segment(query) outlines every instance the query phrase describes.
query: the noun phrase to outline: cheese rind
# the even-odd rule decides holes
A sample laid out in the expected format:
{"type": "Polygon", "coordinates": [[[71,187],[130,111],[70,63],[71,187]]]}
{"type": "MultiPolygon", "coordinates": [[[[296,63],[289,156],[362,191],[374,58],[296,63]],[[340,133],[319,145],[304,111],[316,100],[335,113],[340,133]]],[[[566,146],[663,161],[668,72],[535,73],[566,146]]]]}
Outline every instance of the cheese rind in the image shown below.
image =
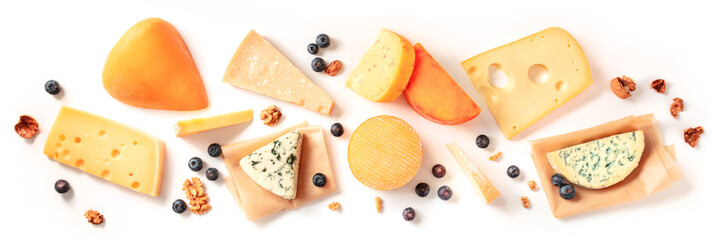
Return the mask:
{"type": "Polygon", "coordinates": [[[297,192],[297,180],[302,144],[302,134],[295,130],[284,135],[267,145],[262,147],[249,155],[241,159],[239,164],[248,176],[259,185],[271,192],[286,199],[295,199],[297,192]]]}
{"type": "Polygon", "coordinates": [[[153,196],[158,196],[160,192],[163,178],[165,150],[163,141],[146,133],[120,123],[85,112],[68,107],[62,107],[48,135],[43,152],[48,157],[65,164],[102,178],[119,185],[153,196]]]}
{"type": "Polygon", "coordinates": [[[277,49],[255,31],[251,30],[237,49],[230,62],[224,75],[223,82],[277,99],[295,104],[307,109],[318,112],[325,115],[329,115],[334,105],[333,101],[320,87],[315,84],[294,65],[277,49]]]}
{"type": "Polygon", "coordinates": [[[625,179],[639,165],[644,148],[644,135],[642,130],[619,134],[564,148],[547,154],[551,167],[561,174],[569,181],[579,186],[592,189],[598,189],[611,186],[625,179]]]}
{"type": "Polygon", "coordinates": [[[508,140],[552,111],[577,95],[593,83],[589,65],[582,49],[577,41],[564,29],[553,27],[544,30],[500,47],[485,52],[464,61],[461,64],[477,90],[480,92],[494,117],[500,129],[508,140]],[[504,73],[508,81],[506,86],[502,87],[494,86],[491,82],[491,65],[504,73]],[[547,70],[547,79],[543,82],[535,82],[530,77],[536,73],[530,69],[547,70]]]}
{"type": "Polygon", "coordinates": [[[251,121],[253,118],[253,110],[251,109],[241,111],[228,113],[215,116],[191,119],[178,121],[175,127],[176,136],[181,137],[201,132],[219,128],[242,123],[251,121]]]}
{"type": "Polygon", "coordinates": [[[485,203],[489,203],[498,197],[500,194],[493,184],[486,177],[475,163],[471,160],[467,156],[457,143],[454,142],[446,145],[449,150],[467,178],[470,182],[477,195],[483,199],[485,203]]]}
{"type": "Polygon", "coordinates": [[[406,86],[412,73],[415,59],[415,51],[409,41],[403,37],[393,32],[386,29],[382,29],[376,41],[361,59],[359,63],[350,75],[346,82],[346,86],[367,99],[376,102],[390,102],[396,99],[402,93],[406,86]]]}

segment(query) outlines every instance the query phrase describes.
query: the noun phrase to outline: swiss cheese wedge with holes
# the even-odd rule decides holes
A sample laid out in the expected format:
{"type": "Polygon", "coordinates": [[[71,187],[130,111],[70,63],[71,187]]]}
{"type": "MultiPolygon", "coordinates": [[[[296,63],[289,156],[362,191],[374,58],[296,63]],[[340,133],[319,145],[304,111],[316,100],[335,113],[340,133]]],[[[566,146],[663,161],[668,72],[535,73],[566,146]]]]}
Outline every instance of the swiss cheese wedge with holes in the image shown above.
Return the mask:
{"type": "Polygon", "coordinates": [[[500,129],[508,140],[531,125],[590,86],[593,82],[588,62],[582,49],[576,40],[564,29],[554,27],[549,28],[516,41],[480,54],[464,61],[461,64],[477,90],[480,92],[494,117],[500,129]],[[508,79],[507,85],[502,87],[494,86],[490,81],[490,68],[498,68],[508,79]],[[542,73],[544,69],[548,73],[545,82],[533,81],[535,73],[542,73]]]}
{"type": "Polygon", "coordinates": [[[347,80],[346,86],[367,99],[376,102],[390,102],[396,99],[403,91],[408,83],[413,70],[415,58],[415,51],[409,41],[403,37],[393,32],[386,29],[382,29],[376,41],[362,58],[347,80]]]}
{"type": "Polygon", "coordinates": [[[270,97],[295,104],[305,108],[325,115],[329,115],[334,105],[333,101],[322,89],[306,76],[278,50],[259,34],[251,30],[237,49],[226,70],[223,81],[233,86],[242,88],[270,97]]]}
{"type": "Polygon", "coordinates": [[[68,107],[62,107],[49,133],[45,144],[43,153],[54,160],[81,170],[127,188],[153,196],[158,196],[160,192],[162,183],[165,155],[164,144],[160,139],[126,125],[85,112],[68,107]]]}
{"type": "Polygon", "coordinates": [[[357,127],[350,138],[348,146],[348,162],[353,175],[363,184],[375,190],[390,190],[403,186],[412,179],[420,168],[423,150],[419,137],[410,125],[401,119],[393,116],[382,115],[368,119],[357,127]]]}

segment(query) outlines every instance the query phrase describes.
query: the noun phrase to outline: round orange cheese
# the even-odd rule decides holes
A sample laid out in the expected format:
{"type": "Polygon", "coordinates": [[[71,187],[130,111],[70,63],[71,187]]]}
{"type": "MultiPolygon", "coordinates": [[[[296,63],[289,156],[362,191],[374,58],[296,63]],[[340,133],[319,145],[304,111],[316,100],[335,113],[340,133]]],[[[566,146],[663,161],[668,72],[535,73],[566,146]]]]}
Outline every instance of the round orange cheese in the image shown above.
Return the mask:
{"type": "Polygon", "coordinates": [[[355,129],[349,141],[348,150],[348,162],[353,175],[363,184],[375,190],[391,190],[407,184],[415,175],[420,167],[422,159],[422,146],[418,135],[408,123],[401,119],[393,116],[381,115],[366,120],[355,129]]]}

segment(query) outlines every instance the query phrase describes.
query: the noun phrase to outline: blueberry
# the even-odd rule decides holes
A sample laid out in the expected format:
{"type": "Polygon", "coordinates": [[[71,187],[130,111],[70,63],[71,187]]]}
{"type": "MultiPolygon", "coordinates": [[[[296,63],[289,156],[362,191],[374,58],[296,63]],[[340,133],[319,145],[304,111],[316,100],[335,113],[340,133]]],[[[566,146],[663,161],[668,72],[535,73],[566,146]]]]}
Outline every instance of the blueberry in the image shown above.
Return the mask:
{"type": "Polygon", "coordinates": [[[560,195],[563,199],[569,200],[575,197],[576,193],[575,187],[569,184],[567,184],[560,187],[559,193],[560,195]]]}
{"type": "Polygon", "coordinates": [[[216,143],[212,143],[208,148],[208,154],[212,157],[218,157],[222,154],[222,150],[220,145],[216,143]]]}
{"type": "Polygon", "coordinates": [[[60,92],[61,88],[58,82],[54,80],[48,80],[45,84],[45,86],[44,87],[46,92],[52,95],[56,95],[57,94],[60,92]]]}
{"type": "Polygon", "coordinates": [[[476,145],[480,148],[486,148],[488,147],[490,142],[489,138],[485,135],[481,134],[476,139],[476,145]]]}
{"type": "Polygon", "coordinates": [[[439,198],[442,200],[449,200],[452,196],[453,193],[451,188],[445,185],[444,185],[439,188],[437,193],[439,198]]]}
{"type": "Polygon", "coordinates": [[[441,164],[437,164],[433,166],[432,170],[432,174],[437,178],[441,178],[445,176],[446,175],[446,171],[445,167],[441,164]]]}
{"type": "Polygon", "coordinates": [[[193,171],[199,171],[203,168],[203,164],[201,159],[197,157],[193,157],[189,160],[188,164],[189,168],[193,171]]]}
{"type": "Polygon", "coordinates": [[[321,173],[316,173],[313,177],[312,179],[313,183],[316,187],[322,187],[326,185],[327,180],[325,175],[321,173]]]}
{"type": "Polygon", "coordinates": [[[184,212],[185,211],[187,207],[186,203],[182,200],[180,199],[178,199],[173,202],[172,207],[173,211],[179,214],[184,212]]]}
{"type": "Polygon", "coordinates": [[[307,49],[310,54],[314,54],[313,55],[318,53],[319,49],[318,45],[314,43],[310,43],[309,45],[308,43],[307,49]]]}
{"type": "Polygon", "coordinates": [[[330,39],[328,35],[324,34],[319,34],[316,38],[316,42],[317,46],[321,48],[325,48],[329,46],[330,44],[330,39]]]}
{"type": "Polygon", "coordinates": [[[312,60],[311,66],[313,71],[317,72],[321,72],[325,70],[326,66],[325,61],[321,58],[317,57],[312,60]]]}
{"type": "Polygon", "coordinates": [[[514,165],[512,165],[508,167],[507,171],[507,175],[512,178],[514,178],[518,177],[520,173],[520,169],[516,166],[514,165]]]}
{"type": "Polygon", "coordinates": [[[403,215],[404,220],[409,221],[411,221],[415,219],[415,215],[416,215],[414,210],[412,207],[408,207],[404,209],[402,213],[403,215]]]}
{"type": "Polygon", "coordinates": [[[61,179],[55,182],[54,187],[57,192],[63,194],[69,191],[70,187],[69,183],[65,180],[61,179]]]}
{"type": "Polygon", "coordinates": [[[212,167],[207,169],[205,175],[206,173],[206,178],[211,181],[214,181],[218,179],[219,175],[219,173],[217,169],[212,167]]]}
{"type": "Polygon", "coordinates": [[[566,180],[565,179],[561,174],[557,173],[553,175],[552,175],[551,179],[551,183],[555,186],[560,187],[566,184],[566,180]]]}
{"type": "Polygon", "coordinates": [[[420,183],[416,185],[415,192],[418,196],[422,197],[426,197],[429,193],[430,189],[428,184],[426,183],[420,183]]]}
{"type": "Polygon", "coordinates": [[[339,137],[343,135],[344,131],[342,124],[338,123],[334,123],[331,127],[331,129],[330,130],[332,135],[336,137],[339,137]]]}

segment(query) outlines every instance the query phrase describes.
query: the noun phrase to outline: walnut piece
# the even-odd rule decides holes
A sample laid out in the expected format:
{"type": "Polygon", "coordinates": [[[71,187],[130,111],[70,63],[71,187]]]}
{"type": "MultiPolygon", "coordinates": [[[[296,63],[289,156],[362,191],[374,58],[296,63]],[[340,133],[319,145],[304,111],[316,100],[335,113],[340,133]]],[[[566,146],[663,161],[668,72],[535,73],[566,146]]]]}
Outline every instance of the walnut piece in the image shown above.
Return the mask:
{"type": "Polygon", "coordinates": [[[84,216],[87,218],[88,222],[93,224],[96,225],[102,224],[104,220],[104,216],[102,215],[97,211],[90,209],[85,212],[84,216]]]}
{"type": "Polygon", "coordinates": [[[530,186],[531,191],[535,191],[536,187],[537,186],[535,181],[531,180],[528,183],[529,188],[530,186]]]}
{"type": "Polygon", "coordinates": [[[328,208],[331,210],[335,211],[335,210],[339,209],[340,205],[338,202],[330,202],[332,203],[328,204],[328,208]]]}
{"type": "Polygon", "coordinates": [[[684,102],[682,99],[678,98],[674,98],[673,101],[670,106],[670,113],[676,120],[678,117],[679,112],[684,110],[684,102]]]}
{"type": "Polygon", "coordinates": [[[697,126],[699,127],[692,128],[688,128],[684,130],[684,141],[689,144],[693,148],[697,146],[699,138],[702,133],[704,133],[704,130],[702,126],[697,126]]]}
{"type": "Polygon", "coordinates": [[[261,120],[263,120],[265,125],[270,126],[277,124],[282,116],[282,114],[279,110],[276,105],[270,105],[270,106],[266,108],[261,111],[260,116],[261,120]]]}
{"type": "Polygon", "coordinates": [[[38,131],[39,129],[39,125],[35,119],[27,115],[21,115],[20,118],[19,122],[14,126],[14,128],[16,132],[20,137],[28,139],[33,137],[38,131]]]}
{"type": "Polygon", "coordinates": [[[334,76],[339,73],[342,68],[342,62],[339,61],[339,60],[335,60],[329,64],[325,70],[325,73],[329,75],[330,76],[334,76]]]}
{"type": "Polygon", "coordinates": [[[498,152],[493,155],[489,157],[489,160],[492,161],[496,161],[502,154],[502,152],[498,152]]]}
{"type": "Polygon", "coordinates": [[[521,197],[522,204],[524,208],[528,209],[530,205],[529,198],[525,196],[521,197]]]}
{"type": "Polygon", "coordinates": [[[197,214],[202,214],[206,212],[212,208],[208,203],[209,199],[205,192],[203,184],[199,178],[194,177],[191,179],[186,179],[183,184],[182,190],[184,191],[189,202],[191,212],[197,214]]]}
{"type": "Polygon", "coordinates": [[[663,79],[656,79],[658,80],[654,80],[651,84],[651,88],[658,92],[659,93],[665,93],[666,89],[665,80],[663,79]]]}
{"type": "Polygon", "coordinates": [[[376,197],[375,200],[376,205],[376,209],[377,213],[380,213],[382,209],[383,200],[379,197],[376,197]]]}
{"type": "Polygon", "coordinates": [[[624,75],[621,77],[617,77],[611,80],[611,88],[612,92],[620,98],[625,99],[631,96],[630,92],[636,90],[636,85],[632,78],[631,78],[624,75]]]}

